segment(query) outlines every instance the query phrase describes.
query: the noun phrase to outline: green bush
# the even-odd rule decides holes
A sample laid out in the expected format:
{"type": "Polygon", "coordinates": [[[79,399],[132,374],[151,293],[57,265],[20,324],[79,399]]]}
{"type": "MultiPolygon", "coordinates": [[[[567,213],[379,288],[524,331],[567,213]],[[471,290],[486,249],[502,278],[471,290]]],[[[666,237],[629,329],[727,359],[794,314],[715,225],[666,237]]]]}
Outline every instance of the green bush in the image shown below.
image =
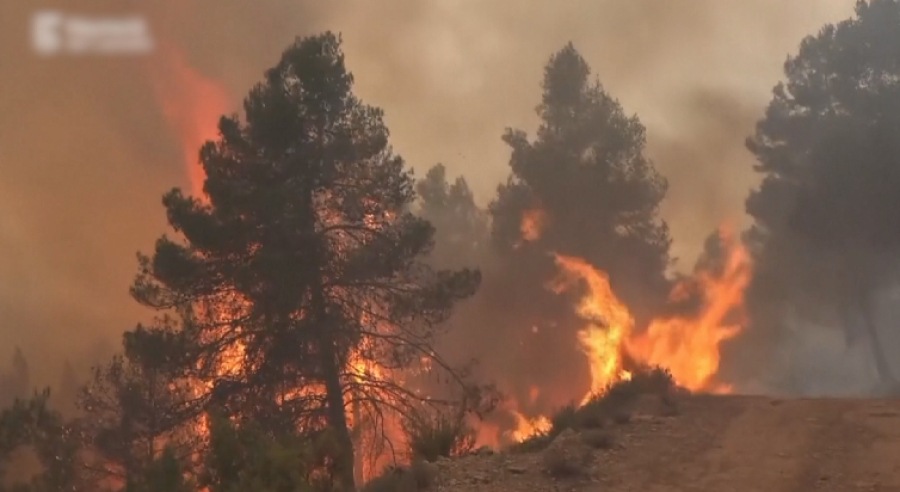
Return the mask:
{"type": "Polygon", "coordinates": [[[210,446],[200,483],[211,492],[308,492],[311,488],[309,475],[312,459],[311,446],[300,437],[288,432],[281,436],[272,436],[250,423],[235,425],[227,417],[217,416],[212,419],[210,434],[210,446]]]}

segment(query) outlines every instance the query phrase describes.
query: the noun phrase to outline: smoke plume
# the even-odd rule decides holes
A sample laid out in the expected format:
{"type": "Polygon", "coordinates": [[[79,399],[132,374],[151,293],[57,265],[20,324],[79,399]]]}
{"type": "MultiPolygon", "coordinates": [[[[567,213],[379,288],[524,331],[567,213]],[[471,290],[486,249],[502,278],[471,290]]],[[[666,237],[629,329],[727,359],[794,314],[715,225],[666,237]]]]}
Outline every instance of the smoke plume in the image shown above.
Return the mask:
{"type": "Polygon", "coordinates": [[[189,66],[222,86],[236,112],[242,97],[294,37],[326,29],[342,32],[349,66],[356,76],[358,94],[367,102],[384,108],[397,150],[420,171],[439,161],[447,164],[451,175],[464,174],[482,205],[493,199],[496,186],[507,174],[508,150],[499,138],[505,126],[533,130],[541,70],[549,55],[572,40],[610,93],[619,98],[628,113],[636,112],[648,127],[650,155],[672,186],[663,210],[675,237],[674,252],[688,269],[708,234],[724,220],[743,221],[743,201],[755,178],[742,142],[761,112],[787,53],[824,23],[848,16],[852,0],[756,1],[752,2],[616,0],[521,3],[432,0],[305,2],[284,0],[98,1],[89,3],[1,0],[0,5],[0,309],[0,361],[5,347],[22,346],[38,381],[56,383],[66,358],[86,363],[118,342],[120,332],[146,316],[129,298],[127,289],[135,272],[134,252],[148,249],[166,226],[159,196],[171,186],[190,186],[178,135],[167,122],[150,76],[167,46],[182,51],[189,66]],[[148,57],[38,57],[29,46],[30,17],[41,7],[83,14],[139,13],[145,16],[160,49],[148,57]]]}

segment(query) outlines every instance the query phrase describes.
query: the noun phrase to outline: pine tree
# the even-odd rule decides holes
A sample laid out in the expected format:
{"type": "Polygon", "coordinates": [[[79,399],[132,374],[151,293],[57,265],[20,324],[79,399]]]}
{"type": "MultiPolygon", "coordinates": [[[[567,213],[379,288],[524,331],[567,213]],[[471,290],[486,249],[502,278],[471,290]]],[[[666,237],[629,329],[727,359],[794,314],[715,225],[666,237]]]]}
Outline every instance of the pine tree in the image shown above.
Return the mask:
{"type": "Polygon", "coordinates": [[[185,373],[212,386],[206,397],[209,403],[273,427],[328,425],[340,444],[337,473],[347,491],[354,486],[352,441],[345,409],[351,396],[376,410],[404,408],[416,396],[391,376],[431,361],[431,371],[444,366],[429,344],[439,323],[445,320],[454,303],[473,294],[481,277],[476,271],[432,271],[419,260],[432,248],[433,226],[409,212],[415,198],[413,177],[401,158],[392,152],[381,110],[363,104],[352,92],[353,77],[346,70],[338,36],[327,33],[297,40],[244,100],[245,121],[235,116],[220,119],[218,141],[205,144],[201,152],[207,201],[172,190],[163,199],[170,224],[184,239],[160,238],[152,257],[143,257],[133,293],[140,303],[161,310],[177,310],[186,320],[180,333],[158,330],[159,336],[181,344],[185,373]]]}

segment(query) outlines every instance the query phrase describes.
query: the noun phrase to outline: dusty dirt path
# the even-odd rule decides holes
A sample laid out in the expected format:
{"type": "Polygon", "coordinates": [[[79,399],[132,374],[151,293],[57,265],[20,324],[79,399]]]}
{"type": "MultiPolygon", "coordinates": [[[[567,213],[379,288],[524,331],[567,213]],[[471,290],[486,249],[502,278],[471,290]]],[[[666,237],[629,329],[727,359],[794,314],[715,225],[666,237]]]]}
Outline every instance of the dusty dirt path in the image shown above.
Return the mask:
{"type": "Polygon", "coordinates": [[[685,403],[681,416],[641,425],[637,423],[624,432],[622,447],[597,465],[601,484],[588,489],[621,492],[701,492],[848,492],[857,491],[900,492],[900,401],[846,400],[829,399],[781,400],[759,397],[708,397],[685,403]]]}

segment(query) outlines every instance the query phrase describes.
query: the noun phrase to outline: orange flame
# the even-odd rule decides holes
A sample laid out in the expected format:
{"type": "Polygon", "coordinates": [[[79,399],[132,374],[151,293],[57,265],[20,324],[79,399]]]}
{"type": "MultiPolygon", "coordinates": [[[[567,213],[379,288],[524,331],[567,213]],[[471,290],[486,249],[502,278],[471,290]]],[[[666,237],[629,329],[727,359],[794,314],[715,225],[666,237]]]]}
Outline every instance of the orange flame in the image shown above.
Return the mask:
{"type": "Polygon", "coordinates": [[[731,387],[713,382],[718,370],[721,356],[719,349],[721,343],[736,336],[741,330],[740,323],[744,321],[743,302],[743,293],[751,277],[750,260],[746,251],[730,233],[723,231],[720,236],[730,250],[722,272],[718,277],[709,271],[701,271],[694,277],[702,288],[702,307],[698,317],[678,317],[654,320],[645,332],[629,341],[628,352],[648,364],[666,366],[681,385],[689,389],[716,392],[731,392],[731,387]],[[726,318],[733,313],[741,317],[732,323],[726,318]]]}
{"type": "Polygon", "coordinates": [[[202,200],[206,198],[203,189],[205,174],[199,160],[199,149],[209,140],[214,140],[218,135],[218,121],[220,116],[227,113],[230,107],[228,94],[222,86],[214,81],[205,77],[189,64],[185,54],[176,48],[171,46],[163,51],[161,62],[153,71],[152,81],[157,98],[170,125],[177,134],[182,146],[184,163],[192,195],[202,200]]]}
{"type": "Polygon", "coordinates": [[[589,358],[592,381],[590,390],[583,400],[584,403],[593,395],[601,392],[611,383],[625,376],[622,366],[621,348],[624,342],[631,334],[634,322],[627,308],[613,293],[605,274],[597,270],[583,259],[559,255],[555,255],[556,262],[561,272],[559,279],[550,286],[554,291],[561,292],[581,280],[587,283],[588,293],[577,306],[577,312],[588,324],[578,333],[583,350],[589,358]]]}
{"type": "Polygon", "coordinates": [[[550,419],[545,416],[541,415],[535,418],[529,418],[514,410],[513,415],[516,420],[516,428],[509,433],[510,437],[517,442],[523,441],[533,436],[549,432],[552,426],[550,419]]]}
{"type": "MultiPolygon", "coordinates": [[[[693,391],[729,392],[731,388],[715,383],[720,361],[720,343],[737,335],[741,331],[739,322],[729,323],[727,317],[733,313],[742,314],[743,291],[750,279],[750,262],[746,251],[729,233],[722,231],[721,236],[729,252],[722,273],[717,275],[709,271],[700,271],[690,281],[696,282],[702,289],[702,303],[697,315],[655,319],[643,333],[634,333],[634,321],[627,308],[613,293],[606,275],[581,259],[556,255],[557,263],[568,283],[579,279],[587,283],[588,293],[577,307],[578,313],[587,323],[579,338],[591,364],[592,382],[591,393],[596,394],[610,383],[630,376],[622,367],[622,354],[626,353],[638,362],[668,368],[680,386],[693,391]]],[[[673,296],[680,296],[687,289],[680,283],[673,290],[673,296]]]]}
{"type": "MultiPolygon", "coordinates": [[[[721,271],[700,270],[691,278],[676,285],[669,296],[673,301],[684,300],[693,285],[700,288],[701,306],[694,314],[654,319],[644,332],[635,332],[634,320],[628,309],[613,292],[606,274],[581,258],[554,254],[560,276],[547,286],[559,294],[583,282],[588,291],[576,306],[576,311],[586,324],[579,333],[579,342],[590,363],[591,387],[581,404],[616,381],[630,379],[632,375],[623,366],[625,354],[639,363],[667,368],[678,384],[692,391],[729,393],[733,388],[716,381],[721,357],[720,343],[737,336],[744,320],[743,293],[751,277],[750,257],[740,242],[727,229],[721,229],[720,239],[727,252],[721,271]]],[[[521,440],[544,430],[549,423],[544,415],[530,420],[513,409],[517,425],[512,437],[521,440]]],[[[530,241],[536,240],[547,218],[543,212],[529,211],[523,214],[521,228],[523,240],[530,241]]]]}

